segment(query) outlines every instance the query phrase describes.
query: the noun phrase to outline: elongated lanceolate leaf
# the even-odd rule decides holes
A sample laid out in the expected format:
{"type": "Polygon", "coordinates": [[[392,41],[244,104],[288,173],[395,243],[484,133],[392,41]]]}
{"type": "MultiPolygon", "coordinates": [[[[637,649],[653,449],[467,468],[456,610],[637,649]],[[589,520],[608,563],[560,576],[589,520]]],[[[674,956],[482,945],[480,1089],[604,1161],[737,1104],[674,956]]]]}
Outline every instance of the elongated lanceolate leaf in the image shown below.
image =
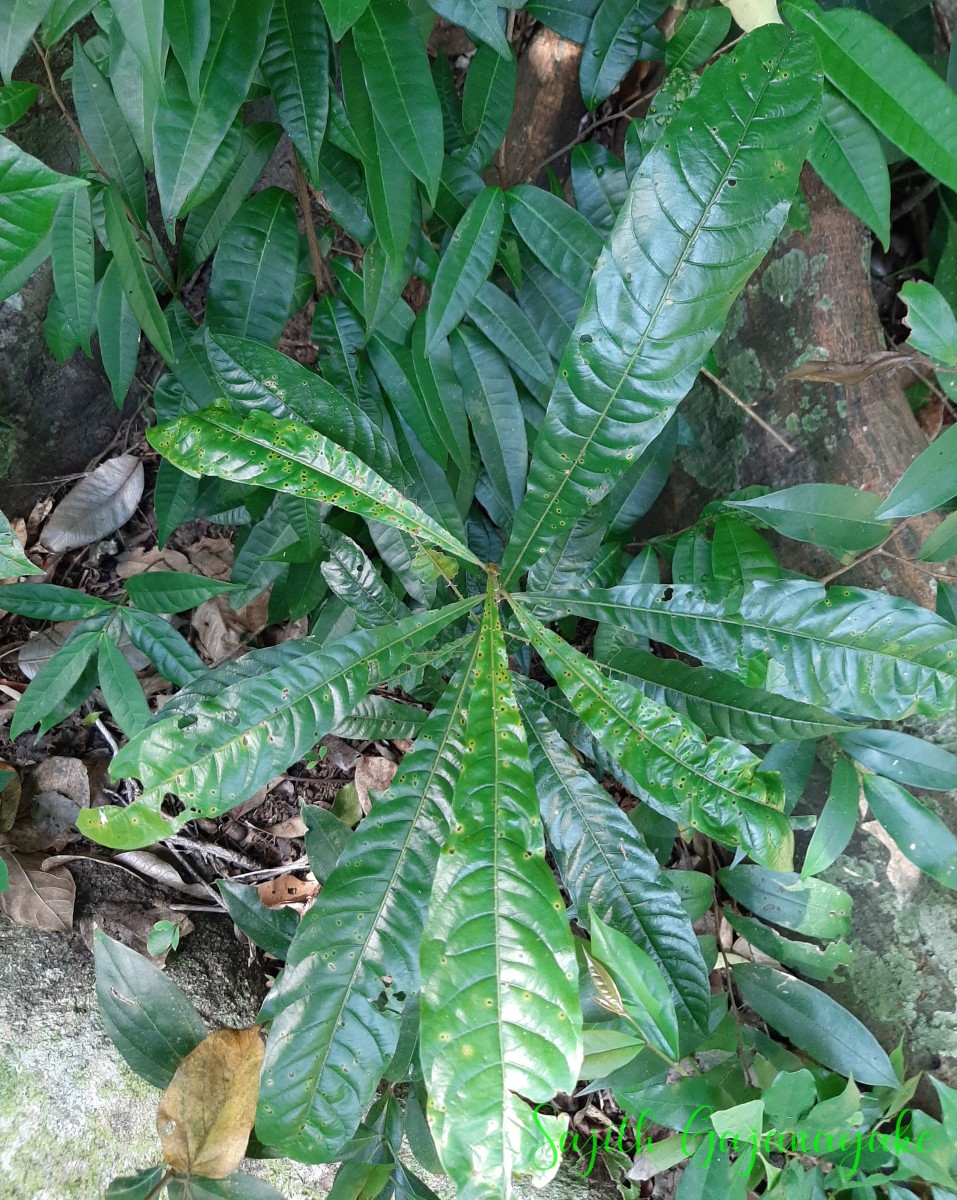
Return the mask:
{"type": "Polygon", "coordinates": [[[741,745],[721,738],[708,742],[698,728],[672,710],[645,697],[626,684],[605,678],[592,663],[513,601],[517,618],[562,692],[596,739],[644,789],[663,813],[726,844],[744,847],[758,862],[776,869],[790,869],[794,839],[783,809],[783,790],[779,776],[758,772],[759,760],[741,745]]]}
{"type": "Polygon", "coordinates": [[[873,814],[896,844],[902,855],[944,886],[957,891],[957,837],[934,812],[921,803],[895,781],[866,773],[863,777],[864,795],[873,814]]]}
{"type": "Polygon", "coordinates": [[[202,65],[209,45],[211,18],[209,0],[165,0],[163,13],[165,30],[170,42],[170,48],[185,75],[190,97],[197,100],[202,65]]]}
{"type": "Polygon", "coordinates": [[[351,453],[305,425],[255,411],[240,416],[220,402],[202,411],[153,428],[148,435],[153,447],[188,474],[214,476],[238,482],[253,482],[258,486],[331,503],[362,516],[391,526],[477,565],[479,560],[460,542],[351,453]]]}
{"type": "Polygon", "coordinates": [[[890,236],[890,182],[888,169],[879,137],[869,122],[843,96],[825,88],[821,120],[809,153],[809,161],[821,178],[844,205],[873,230],[886,250],[890,236]]]}
{"type": "Polygon", "coordinates": [[[63,305],[67,321],[86,352],[90,355],[90,334],[93,316],[94,274],[94,235],[89,190],[85,188],[65,193],[60,201],[51,231],[51,248],[54,279],[57,295],[63,305]]]}
{"type": "Polygon", "coordinates": [[[472,668],[478,647],[477,639],[458,676],[452,681],[400,768],[390,789],[347,842],[318,899],[304,917],[288,954],[285,974],[270,995],[265,1014],[272,1019],[256,1125],[262,1138],[304,1161],[332,1161],[354,1133],[395,1048],[399,1031],[398,1013],[375,1005],[390,978],[393,990],[413,994],[419,986],[418,945],[439,853],[450,829],[452,795],[464,752],[463,713],[469,702],[472,668]]]}
{"type": "MultiPolygon", "coordinates": [[[[189,810],[209,816],[219,815],[250,796],[311,748],[320,737],[333,728],[376,683],[396,672],[413,652],[472,606],[475,600],[464,600],[435,612],[414,616],[385,628],[354,633],[317,652],[286,661],[274,669],[236,682],[207,698],[199,698],[185,710],[154,723],[126,745],[111,765],[117,777],[134,773],[145,785],[139,804],[158,812],[165,793],[177,794],[189,810]]],[[[91,837],[116,816],[121,820],[123,809],[99,808],[91,837]]]]}
{"type": "Polygon", "coordinates": [[[528,737],[530,755],[542,817],[563,880],[575,903],[580,923],[586,924],[590,905],[601,919],[632,939],[652,957],[668,983],[679,1011],[700,1029],[706,1029],[710,1012],[710,994],[706,967],[695,935],[677,892],[670,885],[641,836],[612,798],[577,762],[565,742],[544,715],[531,692],[523,689],[517,696],[528,737]]]}
{"type": "Polygon", "coordinates": [[[563,356],[559,376],[536,442],[527,494],[517,517],[504,565],[506,582],[521,572],[587,509],[598,503],[666,423],[691,386],[735,298],[783,226],[818,116],[821,88],[815,53],[806,40],[790,38],[780,26],[767,26],[753,32],[703,76],[698,94],[688,100],[636,173],[627,200],[596,269],[583,310],[563,356]]]}
{"type": "Polygon", "coordinates": [[[311,0],[274,0],[261,66],[263,74],[276,102],[280,122],[296,148],[308,175],[316,184],[318,160],[325,130],[329,99],[329,39],[326,24],[318,5],[311,0]]]}
{"type": "Polygon", "coordinates": [[[46,17],[52,5],[52,0],[6,0],[0,15],[0,79],[9,84],[13,71],[22,55],[29,46],[30,40],[40,24],[46,17]]]}
{"type": "Polygon", "coordinates": [[[430,352],[436,341],[443,338],[455,328],[486,281],[495,259],[505,216],[504,198],[500,188],[488,187],[472,202],[456,229],[440,261],[426,317],[426,353],[430,352]]]}
{"type": "Polygon", "coordinates": [[[825,587],[812,581],[755,581],[729,593],[708,586],[636,584],[601,590],[529,595],[523,601],[553,617],[569,613],[614,624],[670,645],[717,668],[741,674],[741,664],[764,655],[785,668],[773,678],[773,690],[798,700],[866,718],[894,720],[913,712],[934,717],[952,711],[957,700],[957,628],[923,608],[900,598],[853,588],[825,587]]]}
{"type": "Polygon", "coordinates": [[[104,194],[105,220],[106,231],[125,295],[138,322],[152,344],[169,363],[175,356],[166,319],[157,299],[148,275],[119,189],[112,181],[104,194]]]}
{"type": "Polygon", "coordinates": [[[453,798],[455,826],[439,860],[421,953],[422,988],[420,1056],[429,1094],[428,1116],[438,1155],[463,1200],[509,1196],[512,1174],[533,1171],[542,1138],[531,1104],[542,1103],[575,1083],[582,1055],[577,966],[564,906],[548,865],[525,736],[510,683],[508,661],[494,594],[495,579],[491,579],[471,683],[462,767],[453,798]]]}
{"type": "Polygon", "coordinates": [[[593,109],[610,95],[638,60],[661,59],[664,51],[664,39],[655,24],[667,7],[667,0],[642,0],[636,5],[634,0],[602,0],[595,15],[581,58],[580,81],[582,94],[588,107],[593,109]]]}

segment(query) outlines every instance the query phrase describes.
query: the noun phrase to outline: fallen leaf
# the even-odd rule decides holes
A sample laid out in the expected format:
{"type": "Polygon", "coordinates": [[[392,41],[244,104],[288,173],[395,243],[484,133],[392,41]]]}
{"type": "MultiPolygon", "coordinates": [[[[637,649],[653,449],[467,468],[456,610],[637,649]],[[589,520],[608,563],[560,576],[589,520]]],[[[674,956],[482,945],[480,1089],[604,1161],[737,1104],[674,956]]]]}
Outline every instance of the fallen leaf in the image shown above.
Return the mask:
{"type": "MultiPolygon", "coordinates": [[[[76,627],[79,622],[63,622],[31,638],[21,646],[18,655],[18,665],[25,678],[31,680],[44,665],[61,647],[76,627]]],[[[130,642],[128,634],[124,632],[119,643],[119,649],[134,671],[140,671],[149,666],[149,659],[130,642]]]]}
{"type": "Polygon", "coordinates": [[[189,559],[182,553],[170,548],[161,550],[157,547],[147,550],[137,547],[120,557],[117,562],[116,571],[119,578],[124,580],[140,574],[155,571],[168,571],[194,573],[194,569],[189,559]]]}
{"type": "Polygon", "coordinates": [[[363,815],[367,815],[371,808],[370,789],[379,792],[387,790],[397,770],[397,764],[381,756],[362,756],[356,767],[354,781],[363,815]]]}
{"type": "Polygon", "coordinates": [[[131,455],[127,454],[105,461],[76,485],[58,505],[43,530],[40,541],[50,550],[58,552],[91,544],[120,529],[134,513],[144,490],[144,470],[140,460],[131,455]]]}
{"type": "Polygon", "coordinates": [[[268,827],[265,831],[273,837],[290,839],[305,836],[307,828],[302,818],[298,815],[268,827]]]}
{"type": "Polygon", "coordinates": [[[195,543],[184,548],[194,570],[206,578],[224,581],[230,580],[233,562],[233,546],[227,538],[217,538],[203,537],[195,543]]]}
{"type": "Polygon", "coordinates": [[[9,831],[15,822],[20,802],[22,790],[20,776],[13,766],[5,762],[0,762],[0,833],[5,833],[9,831]]]}
{"type": "Polygon", "coordinates": [[[72,928],[75,893],[75,885],[72,876],[64,866],[47,872],[42,869],[42,857],[33,855],[15,855],[8,851],[0,850],[0,855],[7,867],[9,879],[9,889],[0,893],[0,910],[17,924],[46,932],[70,932],[72,928]]]}
{"type": "Polygon", "coordinates": [[[915,356],[894,351],[876,351],[855,362],[848,363],[832,360],[812,360],[799,364],[784,375],[782,381],[799,381],[832,383],[847,387],[857,386],[868,378],[896,370],[915,361],[915,356]]]}
{"type": "Polygon", "coordinates": [[[90,804],[91,793],[89,773],[85,764],[78,758],[66,756],[54,755],[42,760],[30,773],[28,781],[31,789],[37,793],[54,791],[72,799],[77,806],[86,807],[90,804]]]}
{"type": "Polygon", "coordinates": [[[268,594],[264,594],[237,611],[230,607],[228,596],[224,594],[213,597],[199,605],[192,614],[191,624],[196,633],[197,650],[209,661],[217,663],[232,656],[250,636],[258,633],[266,626],[268,619],[268,594]]]}
{"type": "Polygon", "coordinates": [[[168,920],[178,927],[182,937],[193,931],[194,925],[185,913],[176,911],[161,903],[132,903],[127,900],[122,902],[116,901],[101,901],[96,903],[92,911],[81,917],[78,923],[78,930],[88,948],[92,951],[94,946],[94,933],[98,929],[114,940],[149,959],[155,966],[161,969],[165,966],[168,949],[155,956],[149,954],[148,939],[157,921],[168,920]]]}
{"type": "Polygon", "coordinates": [[[160,1102],[156,1122],[166,1163],[175,1171],[215,1179],[225,1178],[238,1168],[244,1156],[255,1116],[264,1049],[257,1025],[241,1030],[220,1029],[210,1034],[182,1060],[160,1102]]]}
{"type": "Polygon", "coordinates": [[[81,836],[76,828],[76,820],[81,808],[73,799],[55,791],[46,791],[37,794],[21,805],[16,821],[8,835],[10,843],[19,851],[26,853],[45,853],[61,851],[68,843],[78,840],[81,836]]]}
{"type": "Polygon", "coordinates": [[[304,880],[290,874],[284,874],[257,885],[260,898],[267,908],[276,908],[291,905],[300,905],[312,900],[319,893],[319,884],[314,880],[304,880]]]}

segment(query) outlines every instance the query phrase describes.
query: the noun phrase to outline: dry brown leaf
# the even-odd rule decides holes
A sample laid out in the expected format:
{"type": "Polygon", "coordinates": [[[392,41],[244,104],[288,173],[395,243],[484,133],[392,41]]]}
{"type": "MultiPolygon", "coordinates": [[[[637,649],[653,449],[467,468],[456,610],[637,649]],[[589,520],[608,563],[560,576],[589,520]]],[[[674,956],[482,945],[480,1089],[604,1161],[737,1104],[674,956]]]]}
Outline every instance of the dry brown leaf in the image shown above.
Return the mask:
{"type": "Polygon", "coordinates": [[[194,569],[189,559],[182,553],[170,548],[160,550],[157,546],[147,551],[139,546],[118,558],[116,572],[119,578],[125,580],[137,575],[154,571],[168,571],[184,573],[193,573],[194,569]]]}
{"type": "Polygon", "coordinates": [[[300,837],[304,837],[307,832],[307,828],[302,818],[298,815],[268,827],[265,831],[274,837],[290,839],[300,837]]]}
{"type": "Polygon", "coordinates": [[[142,462],[132,455],[124,454],[103,463],[78,483],[57,506],[42,532],[41,541],[50,550],[58,552],[91,544],[120,529],[132,517],[143,493],[145,480],[142,462]]]}
{"type": "Polygon", "coordinates": [[[241,1030],[221,1029],[210,1034],[182,1060],[160,1102],[156,1122],[166,1163],[177,1172],[216,1179],[225,1178],[238,1168],[244,1156],[255,1116],[264,1049],[257,1025],[241,1030]]]}
{"type": "Polygon", "coordinates": [[[185,547],[185,551],[195,571],[209,579],[229,581],[232,573],[233,549],[231,542],[225,538],[217,538],[203,537],[193,544],[185,547]]]}
{"type": "MultiPolygon", "coordinates": [[[[62,645],[80,622],[63,622],[32,638],[22,645],[18,653],[18,666],[25,677],[30,681],[62,645]]],[[[119,649],[134,671],[144,670],[149,664],[149,659],[130,642],[128,634],[124,631],[119,642],[119,649]]]]}
{"type": "Polygon", "coordinates": [[[97,901],[90,912],[84,914],[77,923],[78,931],[92,953],[95,929],[100,929],[108,936],[147,958],[161,970],[165,965],[168,949],[158,956],[149,955],[148,939],[157,921],[168,921],[179,929],[181,937],[189,936],[195,926],[186,914],[159,903],[132,903],[129,899],[122,901],[97,901]]]}
{"type": "Polygon", "coordinates": [[[38,501],[34,506],[27,519],[26,526],[28,538],[33,538],[49,515],[53,508],[54,502],[52,496],[38,501]]]}
{"type": "Polygon", "coordinates": [[[0,761],[0,771],[10,772],[12,776],[0,793],[0,833],[5,833],[9,831],[15,822],[21,798],[21,782],[19,774],[13,766],[6,762],[0,761]]]}
{"type": "Polygon", "coordinates": [[[9,890],[0,893],[0,910],[17,924],[46,932],[68,932],[72,929],[75,894],[75,885],[72,876],[64,866],[47,872],[42,869],[43,857],[32,855],[16,855],[0,849],[0,854],[7,867],[9,878],[9,890]]]}
{"type": "Polygon", "coordinates": [[[80,808],[73,799],[56,791],[45,791],[37,794],[21,805],[16,821],[8,835],[11,845],[19,851],[26,853],[45,853],[62,851],[69,843],[79,840],[81,836],[76,828],[76,821],[80,808]]]}
{"type": "Polygon", "coordinates": [[[74,757],[53,755],[42,760],[30,773],[29,784],[36,793],[55,791],[71,799],[80,807],[86,807],[90,804],[91,790],[88,770],[83,761],[74,757]]]}
{"type": "Polygon", "coordinates": [[[250,636],[258,633],[266,626],[268,619],[268,593],[264,593],[249,604],[235,611],[230,607],[227,595],[223,594],[213,597],[199,605],[192,614],[191,624],[196,633],[197,648],[202,655],[212,662],[219,662],[233,655],[250,636]]]}
{"type": "Polygon", "coordinates": [[[382,757],[374,756],[363,756],[356,766],[354,781],[363,815],[367,815],[371,809],[370,790],[379,792],[387,790],[397,770],[397,764],[382,757]]]}
{"type": "Polygon", "coordinates": [[[868,378],[896,370],[915,361],[914,356],[896,351],[876,351],[855,362],[848,363],[831,360],[813,360],[802,363],[788,371],[783,377],[783,381],[799,381],[832,383],[847,387],[857,386],[868,378]]]}
{"type": "Polygon", "coordinates": [[[312,900],[319,893],[319,884],[314,880],[303,880],[290,874],[284,874],[257,885],[260,898],[266,907],[275,908],[291,905],[300,905],[312,900]]]}

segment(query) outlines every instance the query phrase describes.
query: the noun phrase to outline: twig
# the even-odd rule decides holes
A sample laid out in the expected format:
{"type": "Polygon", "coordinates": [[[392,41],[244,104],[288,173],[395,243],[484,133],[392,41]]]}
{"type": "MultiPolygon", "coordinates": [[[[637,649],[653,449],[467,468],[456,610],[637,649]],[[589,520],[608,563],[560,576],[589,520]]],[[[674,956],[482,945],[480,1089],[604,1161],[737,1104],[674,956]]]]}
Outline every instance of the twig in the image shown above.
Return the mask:
{"type": "Polygon", "coordinates": [[[321,295],[330,290],[330,282],[325,264],[322,257],[316,236],[307,181],[302,170],[297,152],[294,157],[294,169],[296,193],[303,216],[303,220],[317,296],[321,295]]]}
{"type": "Polygon", "coordinates": [[[795,450],[777,431],[736,395],[733,391],[706,368],[702,368],[701,373],[729,398],[749,417],[776,441],[790,454],[794,454],[795,450]]]}
{"type": "MultiPolygon", "coordinates": [[[[916,519],[916,515],[908,517],[896,527],[892,529],[880,543],[855,559],[833,571],[819,580],[820,583],[825,585],[864,562],[878,555],[886,553],[884,548],[890,541],[896,537],[909,525],[916,519]]],[[[913,560],[901,559],[902,562],[910,562],[913,560]]]]}
{"type": "Polygon", "coordinates": [[[179,835],[174,835],[165,839],[165,844],[200,854],[206,854],[212,857],[217,857],[243,868],[247,871],[254,871],[258,869],[252,860],[237,852],[214,844],[204,844],[179,835]]]}

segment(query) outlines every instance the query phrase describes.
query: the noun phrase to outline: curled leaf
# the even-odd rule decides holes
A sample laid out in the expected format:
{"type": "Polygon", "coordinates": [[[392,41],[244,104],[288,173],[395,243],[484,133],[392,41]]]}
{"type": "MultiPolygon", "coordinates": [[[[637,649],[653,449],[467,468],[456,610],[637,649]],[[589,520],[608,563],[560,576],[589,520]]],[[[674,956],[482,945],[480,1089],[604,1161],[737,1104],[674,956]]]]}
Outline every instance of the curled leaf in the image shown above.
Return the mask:
{"type": "Polygon", "coordinates": [[[41,536],[42,543],[52,551],[58,552],[94,543],[121,528],[133,514],[144,490],[144,473],[141,461],[128,453],[103,463],[76,485],[56,508],[41,536]]]}
{"type": "Polygon", "coordinates": [[[891,372],[911,364],[916,360],[914,355],[892,351],[875,351],[856,361],[850,363],[831,360],[811,360],[799,364],[783,375],[783,381],[794,381],[832,383],[848,387],[856,386],[870,378],[891,372]]]}

